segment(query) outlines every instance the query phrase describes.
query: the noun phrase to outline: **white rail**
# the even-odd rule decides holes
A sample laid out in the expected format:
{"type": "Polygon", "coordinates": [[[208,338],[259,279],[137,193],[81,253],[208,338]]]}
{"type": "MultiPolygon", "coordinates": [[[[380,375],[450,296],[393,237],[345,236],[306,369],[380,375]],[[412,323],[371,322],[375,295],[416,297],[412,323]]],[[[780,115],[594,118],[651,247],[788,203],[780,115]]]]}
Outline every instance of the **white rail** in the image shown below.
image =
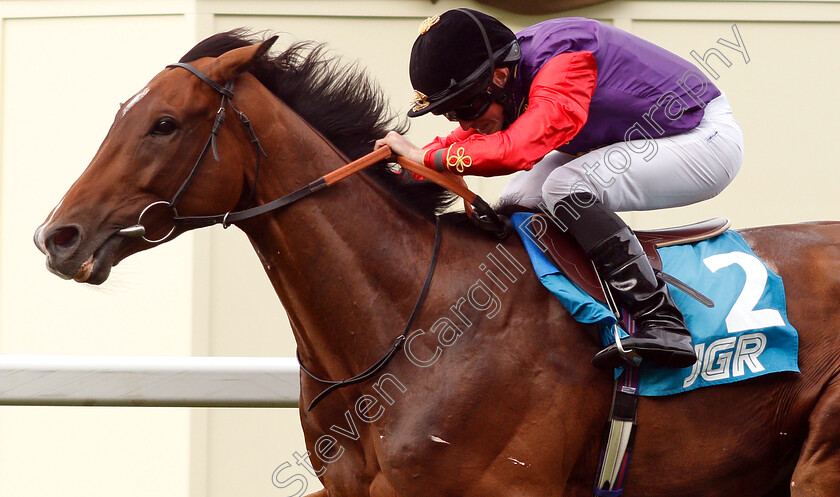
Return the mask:
{"type": "Polygon", "coordinates": [[[132,406],[155,407],[297,407],[299,395],[299,366],[295,358],[237,357],[120,356],[0,355],[0,405],[59,406],[132,406]]]}

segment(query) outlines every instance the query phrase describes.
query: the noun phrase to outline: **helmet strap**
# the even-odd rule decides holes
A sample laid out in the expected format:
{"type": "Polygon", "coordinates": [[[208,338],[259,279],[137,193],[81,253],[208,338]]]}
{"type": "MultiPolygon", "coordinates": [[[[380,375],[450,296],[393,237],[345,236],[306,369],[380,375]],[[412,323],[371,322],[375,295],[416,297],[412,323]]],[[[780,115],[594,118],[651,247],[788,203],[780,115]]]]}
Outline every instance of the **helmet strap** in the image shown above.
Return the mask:
{"type": "Polygon", "coordinates": [[[502,129],[507,129],[517,117],[516,107],[514,99],[514,85],[518,66],[514,66],[510,71],[507,79],[504,85],[500,87],[492,81],[489,88],[489,92],[493,100],[503,106],[503,114],[504,120],[502,129]]]}
{"type": "Polygon", "coordinates": [[[490,43],[489,38],[483,25],[468,9],[460,8],[455,10],[457,10],[467,15],[475,22],[479,29],[481,33],[487,52],[488,59],[490,64],[490,70],[489,72],[492,85],[492,80],[495,70],[495,61],[493,55],[493,51],[490,43]]]}

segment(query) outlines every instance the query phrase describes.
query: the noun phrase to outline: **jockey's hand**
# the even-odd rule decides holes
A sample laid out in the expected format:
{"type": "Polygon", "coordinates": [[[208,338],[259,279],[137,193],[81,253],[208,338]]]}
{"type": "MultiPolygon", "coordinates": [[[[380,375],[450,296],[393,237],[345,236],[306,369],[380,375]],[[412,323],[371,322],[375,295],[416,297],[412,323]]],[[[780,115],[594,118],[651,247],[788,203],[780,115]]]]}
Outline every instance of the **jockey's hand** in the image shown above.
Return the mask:
{"type": "Polygon", "coordinates": [[[416,146],[398,132],[394,131],[390,131],[385,137],[376,141],[373,149],[378,149],[384,146],[389,146],[393,154],[403,156],[415,162],[423,163],[424,150],[416,146]]]}

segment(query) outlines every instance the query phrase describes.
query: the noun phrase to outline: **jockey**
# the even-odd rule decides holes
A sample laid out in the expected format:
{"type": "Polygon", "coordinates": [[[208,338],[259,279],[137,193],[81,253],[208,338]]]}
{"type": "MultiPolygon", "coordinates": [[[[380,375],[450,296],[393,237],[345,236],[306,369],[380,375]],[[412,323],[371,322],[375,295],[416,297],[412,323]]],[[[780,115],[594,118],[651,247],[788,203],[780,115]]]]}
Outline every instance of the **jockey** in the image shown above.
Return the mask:
{"type": "MultiPolygon", "coordinates": [[[[697,360],[689,331],[664,282],[657,278],[635,234],[615,212],[678,207],[714,197],[730,183],[741,167],[743,137],[726,98],[695,66],[662,48],[612,26],[584,18],[561,18],[541,22],[516,34],[490,15],[468,9],[453,9],[423,22],[410,56],[410,78],[416,94],[409,118],[432,112],[460,125],[446,137],[439,137],[421,149],[393,130],[377,144],[432,168],[463,175],[497,176],[518,172],[504,189],[501,198],[553,214],[594,264],[619,304],[634,317],[638,331],[622,341],[622,346],[664,366],[679,368],[692,366],[697,360]]],[[[592,362],[599,367],[614,367],[623,363],[615,343],[596,354],[592,362]]]]}

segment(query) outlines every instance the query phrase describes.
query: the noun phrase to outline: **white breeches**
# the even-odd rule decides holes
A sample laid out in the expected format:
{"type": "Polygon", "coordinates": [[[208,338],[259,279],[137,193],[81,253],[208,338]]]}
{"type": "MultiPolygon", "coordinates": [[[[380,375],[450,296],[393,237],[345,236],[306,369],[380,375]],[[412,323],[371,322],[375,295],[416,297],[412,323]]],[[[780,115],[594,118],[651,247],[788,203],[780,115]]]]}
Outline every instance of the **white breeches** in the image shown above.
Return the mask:
{"type": "Polygon", "coordinates": [[[714,197],[730,183],[740,169],[743,153],[743,135],[725,95],[721,95],[706,105],[703,118],[696,128],[685,133],[667,137],[647,139],[639,132],[631,136],[640,138],[603,147],[575,157],[558,152],[550,153],[530,170],[517,173],[505,187],[500,197],[536,209],[542,202],[552,213],[556,203],[574,193],[591,193],[607,206],[616,211],[648,210],[684,206],[714,197]]]}

